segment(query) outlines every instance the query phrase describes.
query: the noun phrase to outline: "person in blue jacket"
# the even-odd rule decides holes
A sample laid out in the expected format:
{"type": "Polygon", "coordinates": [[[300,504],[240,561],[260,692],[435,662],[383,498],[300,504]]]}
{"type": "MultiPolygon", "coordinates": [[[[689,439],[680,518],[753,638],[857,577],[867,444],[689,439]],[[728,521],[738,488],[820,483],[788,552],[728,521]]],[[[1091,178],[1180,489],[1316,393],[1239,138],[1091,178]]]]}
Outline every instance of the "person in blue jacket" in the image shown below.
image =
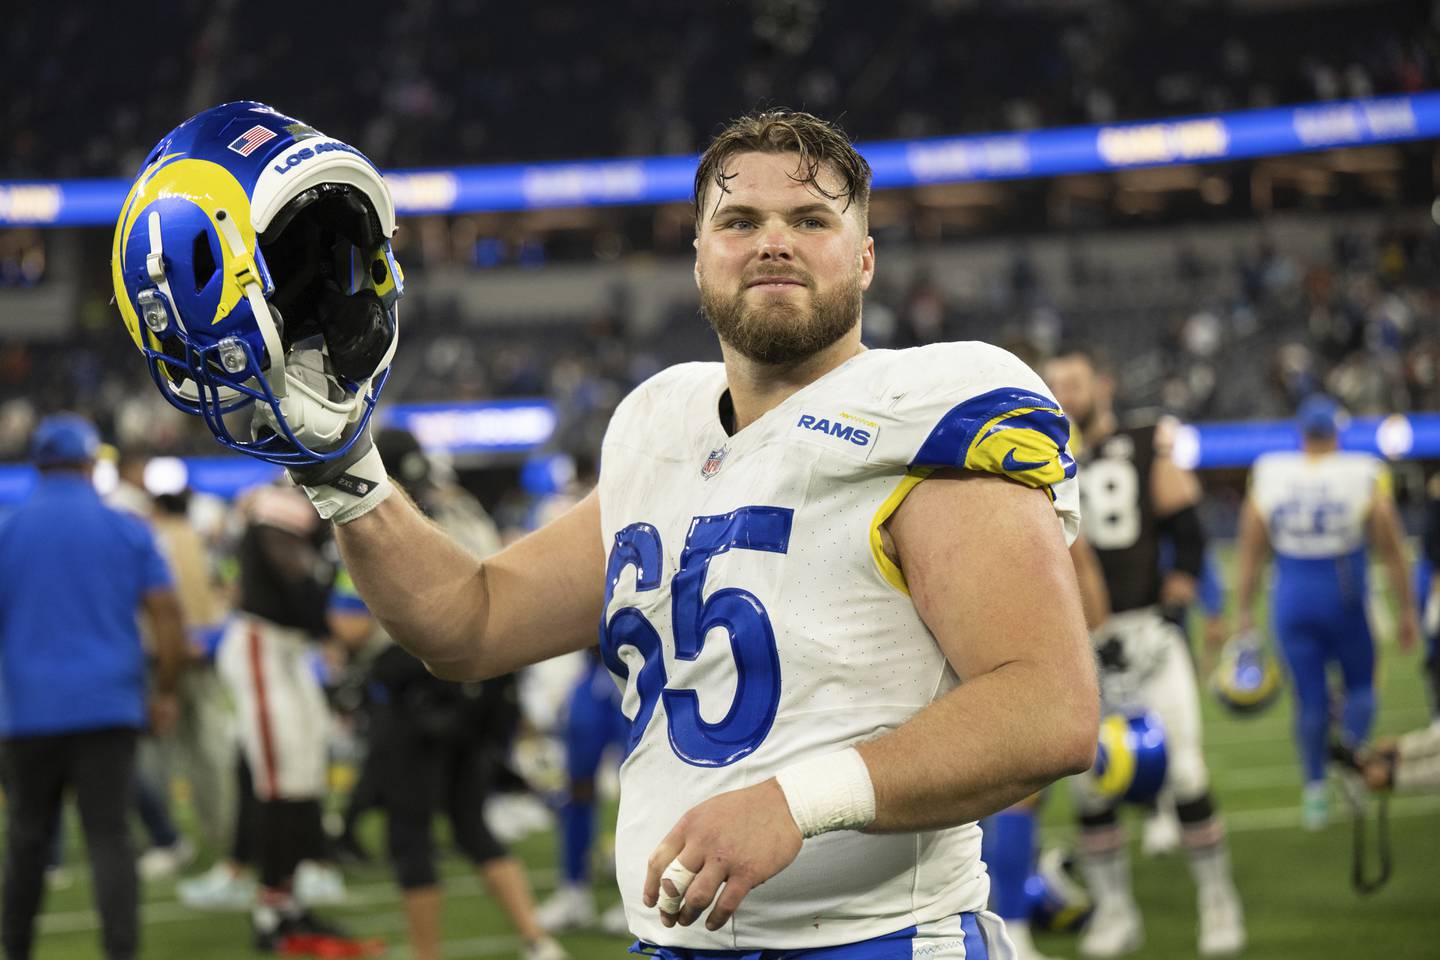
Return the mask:
{"type": "Polygon", "coordinates": [[[73,790],[86,837],[104,953],[108,960],[131,960],[138,950],[137,877],[128,824],[137,736],[147,726],[162,733],[174,725],[177,709],[175,694],[184,648],[181,616],[169,569],[144,521],[103,504],[90,479],[99,438],[92,424],[73,414],[56,414],[39,423],[30,451],[41,476],[32,494],[0,526],[0,737],[3,741],[7,825],[0,935],[6,960],[26,960],[32,953],[35,924],[64,792],[73,790]],[[154,641],[154,686],[150,690],[136,614],[147,616],[154,641]]]}

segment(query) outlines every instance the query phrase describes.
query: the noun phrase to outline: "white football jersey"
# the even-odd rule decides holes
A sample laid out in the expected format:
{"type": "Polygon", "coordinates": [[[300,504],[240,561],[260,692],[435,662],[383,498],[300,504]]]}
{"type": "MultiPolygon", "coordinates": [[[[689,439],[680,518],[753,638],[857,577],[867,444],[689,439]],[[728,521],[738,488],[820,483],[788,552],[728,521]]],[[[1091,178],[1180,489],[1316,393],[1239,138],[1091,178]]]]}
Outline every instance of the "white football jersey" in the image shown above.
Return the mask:
{"type": "Polygon", "coordinates": [[[765,780],[795,761],[839,750],[893,730],[959,682],[908,596],[902,572],[883,553],[879,528],[920,480],[938,466],[994,472],[1049,492],[1068,541],[1076,534],[1079,510],[1067,421],[1038,376],[1006,351],[983,343],[955,343],[901,351],[865,351],[798,392],[732,437],[723,429],[718,410],[728,383],[722,363],[689,363],[667,369],[639,387],[618,407],[604,440],[600,488],[603,534],[609,559],[601,651],[623,690],[623,710],[633,725],[622,773],[615,863],[631,930],[644,940],[668,946],[713,949],[803,948],[856,942],[987,905],[988,887],[976,824],[917,834],[830,833],[807,841],[794,864],[749,894],[730,924],[712,934],[700,924],[666,929],[640,899],[648,856],[684,813],[707,798],[765,780]]]}
{"type": "Polygon", "coordinates": [[[1253,464],[1249,496],[1265,522],[1273,550],[1281,558],[1316,559],[1346,556],[1362,549],[1367,541],[1367,522],[1377,492],[1388,488],[1388,472],[1380,458],[1361,452],[1340,451],[1312,456],[1298,451],[1262,454],[1253,464]]]}

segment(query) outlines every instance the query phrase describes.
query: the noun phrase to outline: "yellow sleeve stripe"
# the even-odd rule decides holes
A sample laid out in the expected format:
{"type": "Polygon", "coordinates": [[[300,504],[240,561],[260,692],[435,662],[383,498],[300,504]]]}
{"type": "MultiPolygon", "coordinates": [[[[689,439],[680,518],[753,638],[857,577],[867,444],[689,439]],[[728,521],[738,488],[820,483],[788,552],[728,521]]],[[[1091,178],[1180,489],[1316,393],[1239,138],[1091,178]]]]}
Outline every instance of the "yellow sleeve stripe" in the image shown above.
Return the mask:
{"type": "Polygon", "coordinates": [[[985,423],[975,436],[966,452],[965,468],[981,472],[996,473],[1031,487],[1048,489],[1074,474],[1074,460],[1066,453],[1070,432],[1069,422],[1052,407],[1022,407],[1004,412],[985,423]]]}
{"type": "Polygon", "coordinates": [[[1393,497],[1393,479],[1390,471],[1386,468],[1382,466],[1376,474],[1373,495],[1377,499],[1381,497],[1393,497]]]}
{"type": "Polygon", "coordinates": [[[869,529],[869,542],[873,560],[879,573],[895,589],[908,596],[909,590],[903,572],[885,553],[881,531],[881,527],[895,512],[914,487],[934,472],[934,468],[912,468],[900,480],[895,488],[880,506],[872,518],[869,529]]]}

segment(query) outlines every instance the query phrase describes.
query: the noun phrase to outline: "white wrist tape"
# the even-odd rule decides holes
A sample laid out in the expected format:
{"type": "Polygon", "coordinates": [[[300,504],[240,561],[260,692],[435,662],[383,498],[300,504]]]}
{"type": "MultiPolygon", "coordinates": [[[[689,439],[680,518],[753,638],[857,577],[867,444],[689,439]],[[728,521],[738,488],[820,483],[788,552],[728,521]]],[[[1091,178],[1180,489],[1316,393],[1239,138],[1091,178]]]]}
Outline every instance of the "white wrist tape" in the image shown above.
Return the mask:
{"type": "Polygon", "coordinates": [[[837,830],[859,830],[871,825],[876,815],[875,793],[868,768],[856,749],[848,749],[798,762],[781,770],[775,777],[785,795],[794,820],[805,838],[837,830]]]}
{"type": "Polygon", "coordinates": [[[342,524],[352,521],[373,509],[393,492],[394,488],[385,471],[378,449],[372,448],[359,460],[347,467],[344,475],[329,483],[317,486],[302,487],[321,517],[342,524]]]}

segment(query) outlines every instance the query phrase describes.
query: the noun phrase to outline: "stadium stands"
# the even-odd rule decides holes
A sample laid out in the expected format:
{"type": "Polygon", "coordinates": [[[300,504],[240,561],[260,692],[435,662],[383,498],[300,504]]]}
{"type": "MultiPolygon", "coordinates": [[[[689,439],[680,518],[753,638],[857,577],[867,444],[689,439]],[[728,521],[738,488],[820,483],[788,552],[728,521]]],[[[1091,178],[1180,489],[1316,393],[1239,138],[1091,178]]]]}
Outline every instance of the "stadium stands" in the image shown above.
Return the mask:
{"type": "Polygon", "coordinates": [[[241,4],[169,3],[164,16],[143,17],[124,7],[67,9],[55,20],[50,5],[27,1],[8,13],[0,77],[9,95],[0,106],[0,127],[10,132],[0,177],[131,176],[148,146],[182,117],[211,102],[241,98],[272,101],[360,147],[384,166],[697,152],[719,121],[765,102],[781,102],[838,117],[857,139],[876,139],[1094,123],[1420,90],[1435,83],[1434,47],[1426,43],[1424,5],[1395,1],[1333,5],[1319,18],[1302,5],[1250,3],[1134,4],[1122,0],[974,3],[945,0],[900,5],[879,21],[870,3],[797,0],[753,5],[750,16],[697,18],[689,7],[657,0],[630,3],[623,19],[604,6],[575,2],[518,5],[489,0],[398,6],[367,1],[346,5],[346,21],[385,31],[385,57],[358,43],[311,42],[335,13],[276,0],[241,4]],[[287,23],[291,30],[256,32],[256,23],[287,23]],[[128,63],[126,49],[145,49],[144,63],[128,63]],[[535,49],[549,54],[537,70],[535,49]]]}
{"type": "MultiPolygon", "coordinates": [[[[1126,396],[1192,420],[1288,415],[1298,397],[1321,384],[1358,413],[1440,408],[1440,348],[1436,348],[1437,299],[1440,295],[1440,238],[1425,211],[1382,216],[1278,218],[1265,228],[1248,225],[1154,229],[1133,235],[1100,234],[1083,241],[1043,237],[934,247],[887,248],[876,285],[867,298],[867,338],[875,346],[909,346],[943,339],[986,338],[1043,354],[1080,330],[1121,360],[1126,396]]],[[[393,402],[549,396],[563,411],[558,444],[593,456],[609,412],[628,388],[670,362],[718,357],[712,337],[699,316],[688,263],[668,261],[632,263],[620,277],[564,266],[546,268],[553,302],[539,312],[527,270],[421,272],[402,309],[404,342],[388,395],[393,402]]],[[[0,458],[21,456],[29,425],[45,410],[74,407],[94,415],[122,442],[144,442],[155,453],[208,453],[213,442],[198,421],[171,413],[103,322],[79,343],[13,340],[0,347],[0,458]]],[[[105,292],[96,289],[80,312],[105,315],[105,292]]]]}

